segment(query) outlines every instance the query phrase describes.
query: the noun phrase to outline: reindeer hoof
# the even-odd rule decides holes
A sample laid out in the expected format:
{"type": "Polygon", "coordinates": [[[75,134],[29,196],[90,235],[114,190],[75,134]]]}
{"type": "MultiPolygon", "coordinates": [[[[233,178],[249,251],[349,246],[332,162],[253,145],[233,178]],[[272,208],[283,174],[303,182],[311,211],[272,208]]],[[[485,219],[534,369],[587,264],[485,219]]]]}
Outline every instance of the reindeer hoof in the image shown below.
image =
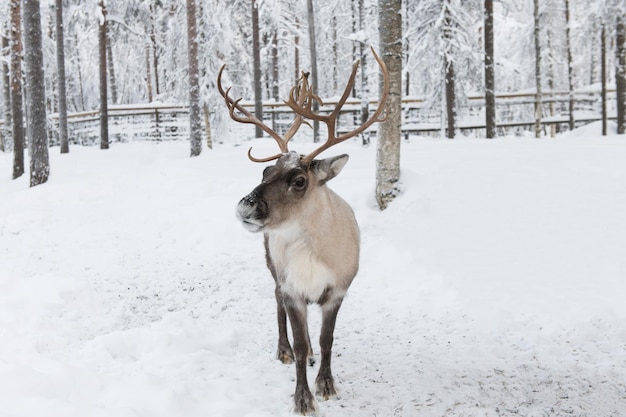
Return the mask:
{"type": "Polygon", "coordinates": [[[279,348],[277,352],[277,359],[281,361],[284,364],[290,364],[294,362],[294,357],[292,349],[290,348],[287,349],[279,348]]]}
{"type": "Polygon", "coordinates": [[[294,397],[294,407],[293,411],[294,413],[306,416],[317,416],[319,411],[315,400],[308,387],[305,389],[301,389],[297,388],[294,397]]]}
{"type": "Polygon", "coordinates": [[[334,385],[334,381],[333,377],[329,375],[329,376],[322,377],[318,376],[316,380],[316,390],[315,392],[317,397],[321,400],[328,401],[326,400],[332,399],[337,397],[337,392],[334,385]]]}
{"type": "Polygon", "coordinates": [[[308,359],[308,363],[310,367],[313,367],[315,365],[316,361],[315,357],[313,355],[309,355],[307,359],[308,359]]]}

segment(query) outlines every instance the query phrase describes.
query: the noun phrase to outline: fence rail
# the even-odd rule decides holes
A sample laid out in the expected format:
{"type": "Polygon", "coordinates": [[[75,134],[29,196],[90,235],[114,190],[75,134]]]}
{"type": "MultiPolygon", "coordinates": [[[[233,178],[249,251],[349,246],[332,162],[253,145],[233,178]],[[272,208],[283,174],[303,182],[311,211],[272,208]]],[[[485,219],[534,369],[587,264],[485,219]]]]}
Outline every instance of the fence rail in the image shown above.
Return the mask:
{"type": "MultiPolygon", "coordinates": [[[[162,141],[187,139],[189,135],[189,110],[185,104],[153,104],[140,105],[113,105],[108,108],[109,122],[109,132],[111,140],[125,142],[141,140],[162,141]]],[[[496,121],[500,134],[520,133],[534,129],[535,93],[503,94],[496,96],[496,121]]],[[[406,138],[413,134],[437,134],[445,129],[440,106],[433,106],[425,100],[417,98],[407,98],[403,100],[402,119],[402,131],[406,138]]],[[[569,92],[554,91],[543,94],[543,115],[542,124],[546,133],[567,129],[569,118],[569,92]]],[[[68,114],[69,141],[74,144],[89,145],[99,143],[100,122],[98,110],[68,114]]],[[[458,130],[463,131],[474,131],[478,135],[484,134],[485,124],[485,97],[469,96],[458,109],[458,130]]],[[[600,91],[585,91],[574,93],[574,119],[577,126],[602,119],[600,91]]],[[[284,103],[264,103],[264,121],[280,134],[286,131],[293,117],[290,109],[284,103]]],[[[357,100],[348,100],[340,113],[337,125],[338,132],[350,131],[360,124],[363,103],[357,100]]],[[[58,114],[50,114],[48,120],[50,145],[58,145],[58,114]]],[[[607,99],[608,118],[614,119],[616,112],[615,90],[610,90],[607,99]]],[[[250,125],[239,125],[237,134],[244,137],[253,137],[254,128],[250,125]]],[[[330,112],[337,102],[330,101],[320,110],[330,112]]],[[[377,101],[370,101],[367,106],[371,114],[377,104],[377,101]]],[[[255,105],[251,102],[241,102],[243,106],[252,109],[255,105]]],[[[0,119],[0,134],[6,132],[0,119]]],[[[376,132],[375,125],[369,131],[376,132]]],[[[5,136],[5,143],[11,140],[5,136]]]]}

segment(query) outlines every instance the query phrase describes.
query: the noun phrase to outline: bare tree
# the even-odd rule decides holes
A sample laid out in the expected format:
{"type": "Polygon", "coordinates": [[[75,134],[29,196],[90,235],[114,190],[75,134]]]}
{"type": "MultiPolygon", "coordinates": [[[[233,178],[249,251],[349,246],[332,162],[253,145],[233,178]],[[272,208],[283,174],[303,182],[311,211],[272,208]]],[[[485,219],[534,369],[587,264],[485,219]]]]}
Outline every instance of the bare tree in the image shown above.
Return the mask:
{"type": "MultiPolygon", "coordinates": [[[[454,139],[456,132],[456,118],[457,120],[456,103],[455,74],[454,59],[448,51],[444,51],[443,55],[444,59],[445,85],[446,112],[447,116],[447,137],[450,139],[454,139]]],[[[450,17],[450,9],[448,5],[444,5],[443,35],[448,45],[452,42],[453,37],[454,25],[450,17]]]]}
{"type": "Polygon", "coordinates": [[[608,123],[607,100],[607,59],[606,52],[607,48],[606,41],[606,27],[604,21],[601,24],[601,92],[602,121],[602,135],[606,136],[608,132],[608,123]]]}
{"type": "Polygon", "coordinates": [[[195,0],[186,0],[187,10],[187,26],[189,78],[189,93],[190,107],[189,111],[190,123],[190,135],[191,157],[200,155],[202,149],[201,145],[202,141],[202,123],[200,111],[199,88],[198,46],[197,39],[196,14],[196,7],[195,0]]]}
{"type": "Polygon", "coordinates": [[[616,83],[617,113],[617,130],[618,134],[622,134],[626,133],[626,19],[623,11],[617,13],[616,22],[616,69],[615,73],[616,83]]]}
{"type": "MultiPolygon", "coordinates": [[[[317,62],[316,41],[315,19],[313,1],[311,0],[307,0],[307,13],[309,37],[310,56],[311,68],[311,77],[313,88],[319,91],[318,74],[317,62]]],[[[319,122],[314,119],[313,128],[313,138],[314,142],[319,142],[319,122]]],[[[319,109],[319,104],[317,101],[313,101],[313,111],[317,112],[319,109]]]]}
{"type": "Polygon", "coordinates": [[[485,98],[486,138],[494,138],[496,135],[496,117],[495,94],[495,81],[494,58],[494,27],[493,0],[484,0],[484,43],[485,55],[484,59],[485,65],[485,98]]]}
{"type": "Polygon", "coordinates": [[[10,6],[11,22],[11,95],[12,117],[13,149],[13,180],[24,174],[24,155],[25,137],[23,119],[22,71],[22,52],[21,27],[21,0],[11,0],[10,6]]]}
{"type": "Polygon", "coordinates": [[[386,106],[386,119],[380,124],[377,136],[377,157],[376,198],[380,209],[384,210],[399,192],[398,183],[400,176],[400,155],[402,110],[401,105],[402,91],[402,31],[401,0],[379,0],[379,24],[381,56],[388,69],[390,81],[390,88],[386,106]]]}
{"type": "MultiPolygon", "coordinates": [[[[252,24],[253,40],[252,49],[253,47],[254,85],[255,115],[259,120],[263,120],[262,90],[261,73],[260,50],[260,39],[259,16],[257,0],[251,0],[252,12],[252,24]]],[[[255,129],[255,137],[260,138],[264,134],[261,128],[257,126],[255,129]]]]}
{"type": "Polygon", "coordinates": [[[542,84],[541,71],[541,50],[540,25],[539,0],[533,0],[534,8],[534,32],[535,54],[535,81],[536,87],[535,110],[535,137],[540,139],[542,128],[542,89],[541,82],[542,84]]]}
{"type": "Polygon", "coordinates": [[[62,153],[69,153],[68,127],[67,116],[67,105],[66,88],[65,65],[64,40],[63,9],[63,0],[56,0],[55,4],[56,10],[56,47],[57,67],[58,83],[59,129],[60,151],[62,153]]]}
{"type": "Polygon", "coordinates": [[[572,49],[571,44],[570,21],[570,0],[564,0],[565,4],[566,40],[568,76],[569,116],[568,123],[570,131],[574,129],[575,125],[574,112],[574,96],[573,73],[572,49]]]}
{"type": "Polygon", "coordinates": [[[0,151],[5,152],[8,147],[8,143],[7,139],[9,138],[11,130],[11,100],[10,73],[9,69],[10,55],[10,45],[9,38],[6,32],[2,34],[1,50],[2,52],[0,56],[2,57],[0,64],[1,68],[1,75],[3,83],[3,98],[5,106],[4,109],[4,116],[5,120],[2,133],[0,131],[0,151]]]}
{"type": "Polygon", "coordinates": [[[100,99],[100,149],[109,149],[108,118],[108,111],[107,76],[107,52],[106,48],[107,28],[107,12],[104,0],[99,0],[100,13],[99,20],[99,57],[100,99]]]}
{"type": "Polygon", "coordinates": [[[24,39],[26,52],[25,59],[26,65],[27,97],[29,132],[30,169],[30,187],[45,183],[48,179],[50,171],[48,149],[47,124],[43,54],[42,47],[42,37],[40,11],[40,0],[23,0],[24,39]]]}

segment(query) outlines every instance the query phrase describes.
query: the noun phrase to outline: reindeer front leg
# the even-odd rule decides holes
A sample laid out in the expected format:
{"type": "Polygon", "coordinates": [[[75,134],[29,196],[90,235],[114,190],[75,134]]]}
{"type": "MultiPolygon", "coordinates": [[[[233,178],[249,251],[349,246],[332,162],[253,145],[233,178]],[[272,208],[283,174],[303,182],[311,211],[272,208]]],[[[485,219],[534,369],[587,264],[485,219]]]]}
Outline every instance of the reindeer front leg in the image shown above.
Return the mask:
{"type": "Polygon", "coordinates": [[[337,393],[334,385],[334,381],[331,370],[331,365],[333,337],[336,320],[337,315],[342,302],[342,298],[329,300],[321,306],[322,310],[322,327],[320,336],[321,358],[321,362],[319,372],[316,381],[316,397],[326,400],[336,397],[337,393]]]}
{"type": "Polygon", "coordinates": [[[293,363],[294,359],[293,351],[288,339],[287,330],[287,316],[284,304],[282,293],[279,286],[277,285],[275,290],[275,294],[277,305],[277,317],[279,337],[278,344],[277,359],[285,364],[289,364],[293,363]]]}
{"type": "Polygon", "coordinates": [[[308,385],[307,376],[307,361],[310,345],[308,340],[307,321],[307,302],[301,297],[294,296],[287,294],[283,294],[285,308],[291,324],[294,341],[293,342],[293,348],[296,366],[296,387],[294,397],[294,412],[303,415],[314,415],[318,413],[317,405],[308,385]]]}

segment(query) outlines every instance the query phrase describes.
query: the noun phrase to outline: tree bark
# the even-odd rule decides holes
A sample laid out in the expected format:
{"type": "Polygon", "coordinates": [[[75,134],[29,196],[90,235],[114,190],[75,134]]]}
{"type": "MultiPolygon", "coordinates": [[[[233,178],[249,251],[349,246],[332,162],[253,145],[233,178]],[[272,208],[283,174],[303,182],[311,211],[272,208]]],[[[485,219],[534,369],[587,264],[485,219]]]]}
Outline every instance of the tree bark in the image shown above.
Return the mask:
{"type": "Polygon", "coordinates": [[[569,113],[568,123],[570,131],[574,130],[575,126],[574,109],[574,96],[573,73],[573,64],[571,43],[570,22],[570,0],[564,0],[565,2],[566,37],[567,60],[568,72],[568,83],[569,113]]]}
{"type": "MultiPolygon", "coordinates": [[[[456,111],[456,99],[455,78],[454,61],[449,59],[448,54],[444,52],[445,91],[447,122],[447,139],[454,139],[456,132],[456,120],[457,116],[456,111]]],[[[449,10],[447,7],[444,12],[444,35],[449,43],[451,40],[452,23],[449,17],[449,10]]]]}
{"type": "Polygon", "coordinates": [[[601,96],[602,118],[602,135],[607,136],[608,126],[607,98],[607,75],[606,36],[606,27],[604,23],[602,23],[601,28],[601,96]]]}
{"type": "Polygon", "coordinates": [[[400,156],[402,109],[402,27],[401,0],[379,0],[379,40],[381,56],[388,69],[390,81],[390,88],[386,106],[386,118],[379,126],[377,137],[376,176],[376,198],[380,209],[384,211],[399,192],[398,182],[400,178],[400,156]]]}
{"type": "MultiPolygon", "coordinates": [[[[316,39],[315,22],[313,3],[312,0],[307,0],[307,14],[308,20],[309,42],[310,52],[311,72],[312,88],[319,94],[318,74],[317,67],[316,39]]],[[[313,128],[313,142],[319,142],[319,121],[314,119],[313,128]]],[[[319,111],[319,103],[314,99],[312,109],[315,113],[319,111]]]]}
{"type": "Polygon", "coordinates": [[[541,75],[541,52],[540,25],[539,4],[539,0],[534,0],[534,32],[535,54],[535,82],[536,86],[535,109],[535,137],[540,139],[542,128],[542,98],[541,75]]]}
{"type": "Polygon", "coordinates": [[[13,179],[18,178],[25,173],[24,164],[24,150],[25,142],[22,84],[22,54],[21,25],[21,0],[11,0],[10,6],[11,22],[11,96],[12,118],[13,148],[13,179]]]}
{"type": "Polygon", "coordinates": [[[42,48],[42,37],[39,0],[23,0],[24,12],[23,18],[25,32],[24,36],[26,55],[25,54],[27,89],[28,93],[27,97],[29,129],[30,173],[30,187],[45,183],[48,179],[50,170],[48,150],[47,124],[43,53],[42,48]]]}
{"type": "Polygon", "coordinates": [[[200,155],[202,148],[202,124],[200,108],[199,91],[199,75],[198,52],[196,17],[196,7],[195,0],[187,0],[187,17],[188,39],[189,90],[190,110],[189,108],[190,126],[190,137],[191,157],[200,155]]]}
{"type": "MultiPolygon", "coordinates": [[[[254,81],[255,116],[262,121],[263,119],[262,90],[261,72],[260,53],[260,37],[258,5],[256,0],[251,0],[252,10],[253,51],[254,81]]],[[[259,126],[255,126],[255,137],[260,139],[263,135],[263,131],[259,126]]]]}
{"type": "Polygon", "coordinates": [[[116,80],[115,71],[114,60],[112,52],[111,40],[111,36],[109,26],[107,23],[106,45],[107,53],[107,64],[109,80],[109,87],[111,95],[111,100],[112,104],[118,104],[118,97],[116,80]]]}
{"type": "Polygon", "coordinates": [[[108,110],[107,73],[107,55],[106,46],[107,20],[106,16],[107,12],[103,0],[99,0],[100,11],[101,13],[99,25],[99,69],[100,105],[100,149],[109,149],[108,118],[108,110]]]}
{"type": "Polygon", "coordinates": [[[63,0],[56,0],[55,6],[56,8],[56,45],[57,67],[58,84],[59,128],[60,152],[63,154],[69,152],[68,125],[67,116],[67,102],[66,87],[65,64],[64,41],[63,6],[63,0]]]}
{"type": "Polygon", "coordinates": [[[10,42],[8,36],[5,34],[9,32],[8,29],[2,36],[1,46],[3,53],[0,65],[2,70],[1,74],[3,82],[3,98],[5,105],[4,122],[3,131],[1,135],[0,144],[2,152],[6,151],[9,146],[8,138],[10,137],[11,131],[11,98],[10,75],[9,65],[10,61],[10,42]]]}
{"type": "Polygon", "coordinates": [[[616,29],[616,88],[617,110],[617,133],[622,134],[626,133],[626,20],[622,11],[620,14],[618,11],[616,29]]]}
{"type": "MultiPolygon", "coordinates": [[[[361,117],[360,121],[363,125],[369,118],[369,94],[367,70],[366,48],[364,42],[360,41],[359,46],[361,64],[360,67],[360,73],[361,113],[361,117]]],[[[359,10],[359,29],[360,31],[364,30],[365,22],[365,10],[363,0],[359,0],[358,4],[359,10]]],[[[362,132],[362,145],[367,147],[370,143],[369,132],[362,132]]]]}
{"type": "Polygon", "coordinates": [[[274,101],[279,102],[279,68],[278,45],[278,31],[274,30],[271,47],[272,65],[272,97],[274,101]]]}
{"type": "Polygon", "coordinates": [[[485,56],[484,60],[485,70],[485,98],[486,138],[494,138],[496,135],[496,117],[495,94],[495,80],[494,57],[494,27],[493,4],[493,0],[484,0],[484,7],[485,18],[484,25],[484,40],[485,56]]]}

